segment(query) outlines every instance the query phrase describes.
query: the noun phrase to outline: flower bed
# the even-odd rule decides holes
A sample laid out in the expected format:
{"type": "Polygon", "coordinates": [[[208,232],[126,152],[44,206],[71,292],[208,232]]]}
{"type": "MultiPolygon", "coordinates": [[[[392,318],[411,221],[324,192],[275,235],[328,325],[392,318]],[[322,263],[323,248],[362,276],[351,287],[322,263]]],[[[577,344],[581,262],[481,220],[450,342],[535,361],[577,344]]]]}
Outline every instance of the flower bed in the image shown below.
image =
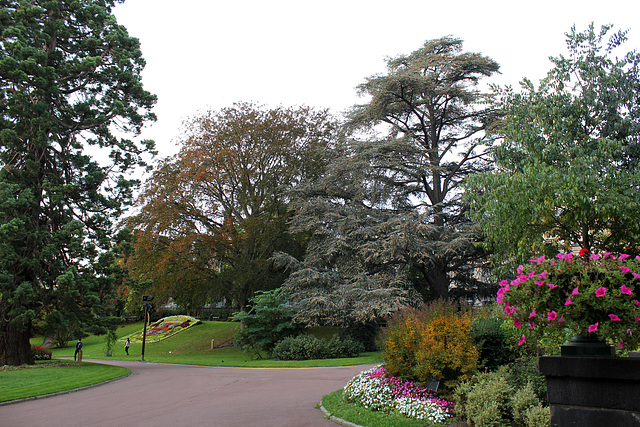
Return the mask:
{"type": "MultiPolygon", "coordinates": [[[[146,342],[152,343],[160,341],[170,337],[199,323],[201,321],[190,316],[178,315],[180,316],[172,316],[163,318],[152,324],[147,327],[146,336],[146,342]]],[[[117,341],[124,342],[128,337],[131,343],[142,342],[144,330],[142,330],[121,338],[117,341]]]]}
{"type": "Polygon", "coordinates": [[[433,390],[398,378],[390,377],[382,365],[362,372],[349,381],[343,390],[344,399],[348,401],[358,403],[367,408],[380,411],[397,411],[410,418],[430,421],[434,423],[440,423],[452,418],[454,403],[439,399],[433,390]]]}
{"type": "Polygon", "coordinates": [[[39,346],[33,346],[32,344],[31,349],[34,359],[35,360],[51,360],[52,358],[52,352],[49,350],[39,346]]]}

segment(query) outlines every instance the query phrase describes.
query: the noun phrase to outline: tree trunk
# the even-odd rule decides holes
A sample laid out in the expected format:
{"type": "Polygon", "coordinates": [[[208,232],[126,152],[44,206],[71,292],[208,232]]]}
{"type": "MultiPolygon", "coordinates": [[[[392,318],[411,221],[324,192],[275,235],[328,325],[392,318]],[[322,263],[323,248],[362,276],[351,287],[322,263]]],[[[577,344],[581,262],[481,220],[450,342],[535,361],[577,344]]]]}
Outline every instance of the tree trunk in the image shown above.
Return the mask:
{"type": "Polygon", "coordinates": [[[444,268],[440,269],[430,269],[425,272],[425,278],[429,284],[434,293],[436,299],[449,299],[449,290],[450,280],[444,268]]]}
{"type": "Polygon", "coordinates": [[[8,365],[17,366],[25,364],[35,364],[31,350],[30,339],[30,326],[24,327],[14,325],[9,322],[1,322],[0,329],[0,365],[8,365]]]}

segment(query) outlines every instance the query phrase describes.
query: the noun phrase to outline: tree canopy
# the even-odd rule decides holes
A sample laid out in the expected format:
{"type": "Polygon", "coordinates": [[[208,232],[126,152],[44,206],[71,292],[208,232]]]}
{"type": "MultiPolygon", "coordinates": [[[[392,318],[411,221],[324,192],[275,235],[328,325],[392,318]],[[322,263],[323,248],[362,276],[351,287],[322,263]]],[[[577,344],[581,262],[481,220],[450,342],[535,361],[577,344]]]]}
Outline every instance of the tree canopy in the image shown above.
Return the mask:
{"type": "Polygon", "coordinates": [[[369,77],[359,88],[361,94],[368,97],[368,102],[353,108],[347,126],[348,131],[338,151],[334,152],[328,173],[301,192],[294,222],[300,230],[306,230],[313,235],[304,260],[280,259],[295,270],[288,281],[306,318],[315,320],[334,316],[361,322],[392,313],[399,307],[420,300],[417,288],[424,297],[448,297],[452,281],[460,290],[464,287],[478,288],[479,282],[473,274],[474,268],[482,264],[483,253],[474,244],[482,235],[465,217],[460,185],[469,175],[486,169],[488,164],[483,145],[484,130],[493,118],[493,109],[483,105],[484,96],[477,88],[478,81],[499,71],[496,62],[477,53],[462,52],[462,40],[449,37],[428,41],[415,52],[388,60],[387,74],[369,77]]]}
{"type": "Polygon", "coordinates": [[[135,182],[126,178],[133,167],[144,164],[143,153],[153,148],[152,142],[136,143],[120,135],[137,134],[145,121],[155,119],[150,112],[156,98],[143,89],[140,74],[145,64],[141,54],[138,40],[129,36],[111,13],[115,1],[105,0],[15,1],[3,0],[0,17],[0,320],[0,364],[33,363],[29,341],[34,320],[69,324],[78,336],[89,325],[110,312],[104,303],[113,290],[112,281],[106,280],[100,262],[105,260],[114,240],[112,222],[129,200],[135,182]]]}
{"type": "Polygon", "coordinates": [[[604,26],[598,32],[592,24],[585,32],[577,32],[574,26],[567,35],[568,55],[551,58],[554,67],[537,87],[525,79],[518,94],[511,88],[497,88],[496,106],[504,113],[504,120],[496,130],[499,141],[492,150],[497,166],[496,170],[471,178],[468,182],[473,209],[473,218],[482,223],[489,243],[496,252],[496,263],[501,264],[508,259],[519,263],[538,253],[556,254],[559,249],[581,248],[636,253],[640,230],[640,212],[638,154],[640,132],[639,73],[640,55],[634,51],[615,56],[626,40],[626,31],[611,32],[611,26],[604,26]]]}
{"type": "Polygon", "coordinates": [[[145,183],[138,202],[139,212],[128,221],[137,233],[135,270],[137,277],[154,280],[156,293],[172,298],[185,307],[203,305],[205,301],[233,300],[243,309],[256,290],[273,289],[283,282],[282,272],[273,271],[269,260],[274,250],[286,250],[298,254],[304,249],[305,238],[289,234],[287,221],[291,214],[288,193],[304,179],[314,179],[323,172],[325,151],[333,141],[334,123],[326,111],[316,111],[310,108],[269,108],[247,103],[237,103],[231,107],[198,115],[187,123],[180,153],[162,161],[145,183]]]}

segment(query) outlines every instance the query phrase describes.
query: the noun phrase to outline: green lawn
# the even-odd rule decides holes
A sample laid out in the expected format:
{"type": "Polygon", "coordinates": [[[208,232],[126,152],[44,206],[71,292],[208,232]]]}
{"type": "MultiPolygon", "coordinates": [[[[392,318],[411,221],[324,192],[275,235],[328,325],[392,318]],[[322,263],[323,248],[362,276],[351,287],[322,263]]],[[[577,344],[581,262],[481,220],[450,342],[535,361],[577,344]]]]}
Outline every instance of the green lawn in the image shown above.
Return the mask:
{"type": "MultiPolygon", "coordinates": [[[[145,362],[185,364],[213,366],[256,367],[303,367],[340,366],[379,363],[383,361],[381,352],[364,353],[358,357],[350,358],[301,361],[282,361],[271,359],[250,359],[239,348],[229,346],[239,324],[231,322],[206,321],[162,341],[145,345],[145,362]],[[211,349],[211,339],[214,339],[214,350],[211,349]]],[[[123,376],[130,371],[125,368],[84,362],[80,364],[65,360],[42,361],[33,366],[13,368],[9,367],[0,367],[0,402],[48,394],[80,387],[123,376]]],[[[140,361],[142,344],[132,343],[129,351],[130,355],[125,354],[123,343],[117,342],[111,358],[104,355],[105,336],[90,336],[83,339],[83,359],[103,359],[105,364],[110,360],[121,360],[140,361]]],[[[75,342],[69,342],[66,348],[51,348],[54,359],[74,356],[75,342]]],[[[143,324],[139,322],[119,327],[116,334],[119,338],[130,334],[143,328],[143,324]]],[[[340,331],[335,328],[319,328],[310,330],[314,335],[328,338],[340,331]]],[[[31,339],[32,345],[41,345],[43,341],[42,336],[31,339]]]]}
{"type": "Polygon", "coordinates": [[[343,391],[339,390],[327,395],[322,398],[322,405],[332,416],[363,426],[392,427],[414,427],[430,425],[428,421],[422,420],[409,419],[398,413],[386,413],[367,409],[360,405],[350,403],[344,401],[342,395],[343,391]]]}
{"type": "MultiPolygon", "coordinates": [[[[358,357],[352,358],[300,361],[282,361],[271,359],[251,359],[238,347],[228,347],[239,325],[235,322],[206,321],[157,343],[146,343],[145,348],[145,362],[203,365],[211,366],[264,367],[304,367],[356,365],[382,362],[382,352],[364,353],[358,357]],[[211,350],[211,339],[214,339],[214,349],[211,350]]],[[[91,336],[83,339],[83,359],[121,360],[141,360],[141,343],[131,343],[128,357],[125,353],[123,343],[118,342],[111,357],[104,357],[105,336],[91,336]]],[[[75,342],[69,342],[69,346],[62,349],[52,348],[53,358],[73,357],[75,342]]],[[[142,322],[125,325],[117,329],[117,337],[122,337],[142,329],[142,322]]],[[[318,336],[329,337],[338,332],[336,328],[320,328],[309,331],[318,336]]],[[[38,345],[42,344],[42,338],[32,339],[32,344],[38,345]]]]}
{"type": "Polygon", "coordinates": [[[0,367],[0,402],[49,394],[94,384],[126,375],[130,372],[127,368],[84,362],[80,364],[70,361],[52,360],[54,361],[41,361],[33,366],[15,368],[11,367],[0,367]]]}

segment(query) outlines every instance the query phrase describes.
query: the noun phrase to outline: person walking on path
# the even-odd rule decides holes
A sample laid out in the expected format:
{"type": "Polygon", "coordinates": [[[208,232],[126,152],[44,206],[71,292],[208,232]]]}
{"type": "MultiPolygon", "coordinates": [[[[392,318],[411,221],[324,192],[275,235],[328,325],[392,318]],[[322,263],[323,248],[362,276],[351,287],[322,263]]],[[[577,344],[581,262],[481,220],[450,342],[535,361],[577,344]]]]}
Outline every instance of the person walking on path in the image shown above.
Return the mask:
{"type": "Polygon", "coordinates": [[[130,340],[131,339],[127,338],[125,344],[125,346],[124,346],[126,354],[129,355],[130,340]]]}
{"type": "Polygon", "coordinates": [[[81,350],[83,345],[81,341],[81,338],[79,338],[77,343],[76,343],[74,356],[74,360],[76,360],[78,354],[81,350]]]}

